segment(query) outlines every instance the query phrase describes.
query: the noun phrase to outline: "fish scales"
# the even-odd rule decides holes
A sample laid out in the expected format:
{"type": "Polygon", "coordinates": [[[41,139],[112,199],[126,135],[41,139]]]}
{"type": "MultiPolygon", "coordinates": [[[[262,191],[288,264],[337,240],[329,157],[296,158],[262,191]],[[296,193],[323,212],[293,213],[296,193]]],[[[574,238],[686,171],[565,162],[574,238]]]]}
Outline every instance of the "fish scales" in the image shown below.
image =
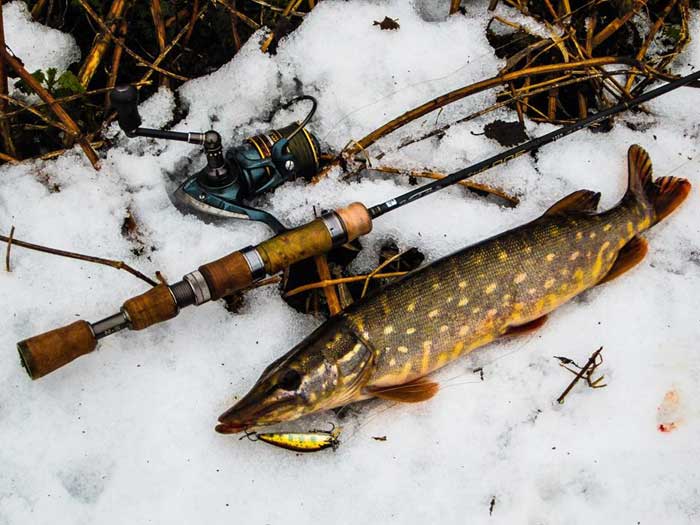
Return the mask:
{"type": "Polygon", "coordinates": [[[547,314],[582,291],[594,285],[612,266],[620,242],[626,243],[641,230],[639,216],[650,213],[630,206],[617,208],[606,214],[574,217],[546,215],[530,223],[459,251],[416,272],[349,310],[338,323],[346,323],[375,353],[375,372],[368,383],[371,388],[408,382],[431,372],[458,357],[503,335],[510,327],[525,324],[547,314]],[[631,220],[634,226],[630,232],[628,225],[631,220]]]}
{"type": "Polygon", "coordinates": [[[254,426],[276,423],[374,396],[413,402],[430,398],[438,388],[423,377],[472,350],[505,335],[536,328],[547,314],[583,291],[618,276],[642,260],[646,252],[646,242],[638,235],[664,218],[683,201],[691,189],[687,180],[671,177],[651,178],[651,162],[643,149],[635,145],[629,149],[629,188],[622,200],[609,211],[596,213],[600,194],[582,189],[559,201],[542,216],[526,224],[463,249],[414,272],[331,318],[285,355],[268,366],[250,392],[219,418],[218,432],[237,432],[254,426]]]}

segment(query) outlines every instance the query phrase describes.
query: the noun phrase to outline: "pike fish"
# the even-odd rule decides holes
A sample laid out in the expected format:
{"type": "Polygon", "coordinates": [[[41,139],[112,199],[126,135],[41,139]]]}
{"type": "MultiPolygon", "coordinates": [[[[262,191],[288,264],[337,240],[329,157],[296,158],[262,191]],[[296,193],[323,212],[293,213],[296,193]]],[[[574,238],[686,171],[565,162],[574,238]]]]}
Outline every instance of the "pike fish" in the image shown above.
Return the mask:
{"type": "Polygon", "coordinates": [[[685,179],[664,176],[653,181],[650,156],[638,145],[628,151],[628,189],[619,203],[608,211],[597,212],[600,193],[580,189],[559,201],[536,220],[468,247],[413,272],[325,322],[297,346],[267,367],[251,391],[219,418],[218,432],[233,433],[253,427],[293,420],[304,415],[374,397],[404,402],[419,402],[433,397],[439,386],[425,376],[471,351],[504,336],[529,332],[541,326],[550,312],[586,290],[614,279],[640,262],[647,252],[647,242],[639,235],[667,216],[686,198],[692,185],[685,179]]]}

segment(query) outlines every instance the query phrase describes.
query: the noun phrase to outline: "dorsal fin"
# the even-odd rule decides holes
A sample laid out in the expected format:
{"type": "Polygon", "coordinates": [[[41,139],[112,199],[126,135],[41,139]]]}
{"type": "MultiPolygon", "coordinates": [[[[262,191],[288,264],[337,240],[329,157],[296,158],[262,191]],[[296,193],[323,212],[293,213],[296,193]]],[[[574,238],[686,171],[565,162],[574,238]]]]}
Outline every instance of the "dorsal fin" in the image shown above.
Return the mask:
{"type": "Polygon", "coordinates": [[[588,190],[578,190],[565,197],[556,203],[546,211],[544,215],[564,215],[574,212],[592,213],[596,211],[601,196],[600,192],[595,192],[588,190]]]}
{"type": "Polygon", "coordinates": [[[635,144],[630,147],[628,151],[628,191],[646,200],[647,188],[652,184],[652,162],[646,150],[640,146],[635,144]]]}
{"type": "Polygon", "coordinates": [[[411,403],[424,401],[433,397],[437,392],[439,387],[438,383],[432,382],[424,378],[420,378],[405,384],[376,388],[369,388],[368,392],[375,396],[383,399],[401,402],[409,402],[411,403]]]}

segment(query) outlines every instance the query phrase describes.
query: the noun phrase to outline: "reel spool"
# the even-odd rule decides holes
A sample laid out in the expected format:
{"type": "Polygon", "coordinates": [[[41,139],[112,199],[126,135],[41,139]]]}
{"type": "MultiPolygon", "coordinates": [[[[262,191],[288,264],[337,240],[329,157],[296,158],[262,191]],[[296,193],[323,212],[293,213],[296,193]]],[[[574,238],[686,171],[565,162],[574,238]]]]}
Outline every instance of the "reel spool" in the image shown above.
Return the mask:
{"type": "Polygon", "coordinates": [[[263,210],[249,206],[246,202],[300,176],[309,179],[319,171],[319,142],[305,127],[316,111],[317,103],[313,97],[305,95],[291,100],[284,108],[302,100],[312,101],[312,108],[302,122],[293,124],[248,138],[243,144],[223,152],[220,134],[213,130],[202,133],[173,132],[139,127],[141,122],[137,107],[139,94],[133,86],[117,86],[110,95],[112,105],[117,111],[119,125],[130,138],[140,136],[182,141],[203,145],[207,160],[207,166],[186,180],[175,192],[175,197],[190,207],[206,214],[232,218],[261,221],[268,225],[276,234],[287,230],[274,216],[263,210]]]}

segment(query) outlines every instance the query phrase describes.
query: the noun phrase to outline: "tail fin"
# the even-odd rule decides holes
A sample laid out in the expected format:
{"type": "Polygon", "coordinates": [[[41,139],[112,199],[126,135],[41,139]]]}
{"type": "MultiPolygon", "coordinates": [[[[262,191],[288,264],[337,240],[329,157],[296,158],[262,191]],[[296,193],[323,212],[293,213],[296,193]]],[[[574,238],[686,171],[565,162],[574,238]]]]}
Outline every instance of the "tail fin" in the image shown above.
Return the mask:
{"type": "Polygon", "coordinates": [[[654,210],[654,224],[662,220],[678,207],[685,199],[690,192],[691,184],[687,179],[672,177],[663,177],[653,180],[652,175],[652,163],[648,154],[640,145],[634,145],[629,148],[628,155],[628,166],[629,180],[627,193],[632,195],[638,200],[647,204],[654,210]]]}

